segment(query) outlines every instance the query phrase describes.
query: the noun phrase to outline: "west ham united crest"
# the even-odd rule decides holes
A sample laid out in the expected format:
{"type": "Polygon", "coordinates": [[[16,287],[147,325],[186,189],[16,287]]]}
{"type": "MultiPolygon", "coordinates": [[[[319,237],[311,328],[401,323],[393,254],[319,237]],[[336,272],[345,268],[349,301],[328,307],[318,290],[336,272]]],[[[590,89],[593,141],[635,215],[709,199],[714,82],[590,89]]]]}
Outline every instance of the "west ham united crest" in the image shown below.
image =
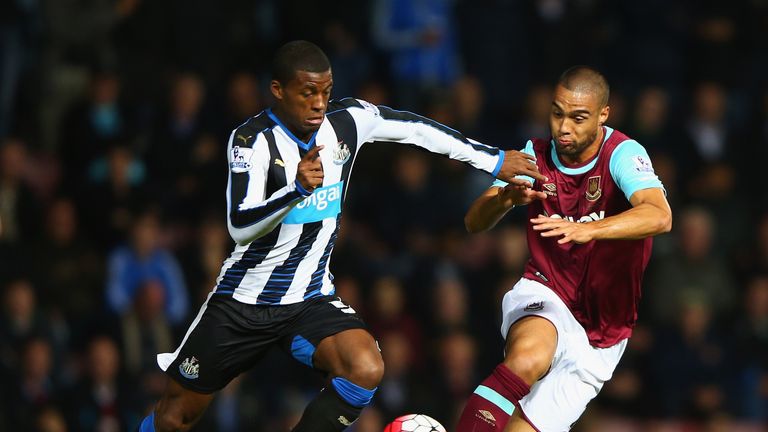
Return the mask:
{"type": "Polygon", "coordinates": [[[588,178],[588,183],[587,190],[585,194],[587,201],[595,201],[599,199],[602,194],[602,190],[600,184],[601,176],[593,176],[588,178]]]}
{"type": "Polygon", "coordinates": [[[555,197],[557,196],[557,192],[556,185],[553,183],[544,183],[543,186],[542,191],[549,196],[553,196],[555,197]]]}

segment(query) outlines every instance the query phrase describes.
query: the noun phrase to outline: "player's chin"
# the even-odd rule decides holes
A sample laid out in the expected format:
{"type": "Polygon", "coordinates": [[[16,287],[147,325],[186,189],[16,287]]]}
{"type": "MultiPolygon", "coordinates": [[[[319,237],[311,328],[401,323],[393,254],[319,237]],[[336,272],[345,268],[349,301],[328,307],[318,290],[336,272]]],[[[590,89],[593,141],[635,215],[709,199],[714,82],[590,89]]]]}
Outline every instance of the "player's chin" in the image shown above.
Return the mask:
{"type": "Polygon", "coordinates": [[[320,125],[314,125],[305,123],[302,127],[301,129],[302,133],[307,135],[312,134],[318,131],[320,127],[320,125]]]}

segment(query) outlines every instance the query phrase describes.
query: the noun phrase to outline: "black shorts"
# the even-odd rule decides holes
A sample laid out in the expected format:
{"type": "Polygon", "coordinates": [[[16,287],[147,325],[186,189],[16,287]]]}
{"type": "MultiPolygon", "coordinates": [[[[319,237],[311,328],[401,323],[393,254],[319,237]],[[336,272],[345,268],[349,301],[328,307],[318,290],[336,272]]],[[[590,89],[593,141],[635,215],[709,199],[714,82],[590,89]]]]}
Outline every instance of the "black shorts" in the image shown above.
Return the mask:
{"type": "Polygon", "coordinates": [[[162,369],[182,386],[199,393],[213,393],[223,388],[233,379],[256,364],[273,345],[277,344],[298,361],[312,367],[312,354],[322,339],[348,329],[367,329],[366,325],[353,309],[336,297],[329,296],[316,297],[297,304],[269,306],[241,303],[229,296],[211,295],[189,328],[179,348],[173,353],[160,354],[157,359],[162,369]]]}

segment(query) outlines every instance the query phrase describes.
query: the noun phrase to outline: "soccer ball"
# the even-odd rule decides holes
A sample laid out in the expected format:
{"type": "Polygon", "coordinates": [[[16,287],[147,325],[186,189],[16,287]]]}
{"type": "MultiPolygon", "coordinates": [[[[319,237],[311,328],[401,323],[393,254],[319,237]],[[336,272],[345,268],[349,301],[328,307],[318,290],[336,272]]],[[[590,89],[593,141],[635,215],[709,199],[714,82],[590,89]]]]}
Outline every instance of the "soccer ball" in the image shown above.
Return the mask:
{"type": "Polygon", "coordinates": [[[446,432],[446,430],[439,422],[428,416],[421,414],[408,414],[397,418],[385,427],[383,432],[446,432]]]}

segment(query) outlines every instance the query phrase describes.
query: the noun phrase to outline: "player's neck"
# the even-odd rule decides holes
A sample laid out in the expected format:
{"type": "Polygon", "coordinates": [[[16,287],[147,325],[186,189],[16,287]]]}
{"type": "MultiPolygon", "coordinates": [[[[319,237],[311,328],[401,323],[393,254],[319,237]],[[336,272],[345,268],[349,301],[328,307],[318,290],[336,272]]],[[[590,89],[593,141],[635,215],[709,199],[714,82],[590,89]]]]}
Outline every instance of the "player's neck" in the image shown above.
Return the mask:
{"type": "Polygon", "coordinates": [[[602,145],[605,133],[604,128],[601,126],[598,131],[598,133],[594,141],[581,152],[576,155],[558,155],[562,161],[569,165],[581,165],[595,157],[602,145]]]}

